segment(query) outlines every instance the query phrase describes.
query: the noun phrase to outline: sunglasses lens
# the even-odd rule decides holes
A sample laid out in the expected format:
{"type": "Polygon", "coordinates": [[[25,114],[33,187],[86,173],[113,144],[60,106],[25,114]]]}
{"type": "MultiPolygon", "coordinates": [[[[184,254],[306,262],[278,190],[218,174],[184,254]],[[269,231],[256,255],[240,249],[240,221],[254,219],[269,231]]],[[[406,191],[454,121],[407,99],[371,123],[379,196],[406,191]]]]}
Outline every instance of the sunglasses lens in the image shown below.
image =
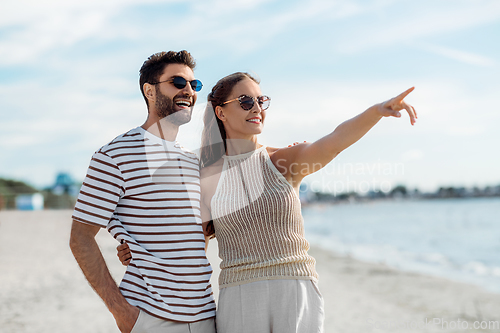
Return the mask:
{"type": "MultiPolygon", "coordinates": [[[[174,77],[172,81],[174,86],[178,89],[182,89],[185,88],[188,82],[182,77],[174,77]]],[[[191,86],[194,91],[199,92],[202,88],[202,82],[199,80],[193,80],[189,82],[191,86]]]]}
{"type": "Polygon", "coordinates": [[[173,85],[178,89],[182,89],[186,86],[187,82],[183,77],[174,77],[173,80],[173,85]]]}
{"type": "Polygon", "coordinates": [[[270,98],[266,96],[261,96],[258,98],[258,102],[262,110],[266,110],[269,107],[270,103],[270,98]]]}
{"type": "Polygon", "coordinates": [[[250,110],[254,106],[254,102],[253,98],[252,98],[248,96],[244,96],[240,98],[239,101],[241,108],[245,110],[250,110]]]}
{"type": "Polygon", "coordinates": [[[194,91],[199,92],[202,88],[202,82],[199,80],[194,80],[190,82],[191,86],[194,91]]]}

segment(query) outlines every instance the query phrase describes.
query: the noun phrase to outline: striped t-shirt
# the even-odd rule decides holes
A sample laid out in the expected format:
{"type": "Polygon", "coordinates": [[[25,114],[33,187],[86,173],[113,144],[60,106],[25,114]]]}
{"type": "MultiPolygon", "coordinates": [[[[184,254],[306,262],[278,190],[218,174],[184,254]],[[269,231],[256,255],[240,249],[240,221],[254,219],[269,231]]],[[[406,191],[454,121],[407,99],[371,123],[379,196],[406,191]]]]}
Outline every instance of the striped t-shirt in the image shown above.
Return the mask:
{"type": "Polygon", "coordinates": [[[86,177],[79,194],[73,216],[73,220],[107,228],[113,237],[127,242],[132,253],[132,259],[120,284],[120,290],[129,303],[152,315],[169,320],[184,322],[194,322],[215,316],[215,304],[210,283],[212,270],[204,250],[205,245],[200,208],[200,179],[198,157],[180,147],[178,143],[163,140],[139,127],[116,138],[93,155],[86,177]]]}

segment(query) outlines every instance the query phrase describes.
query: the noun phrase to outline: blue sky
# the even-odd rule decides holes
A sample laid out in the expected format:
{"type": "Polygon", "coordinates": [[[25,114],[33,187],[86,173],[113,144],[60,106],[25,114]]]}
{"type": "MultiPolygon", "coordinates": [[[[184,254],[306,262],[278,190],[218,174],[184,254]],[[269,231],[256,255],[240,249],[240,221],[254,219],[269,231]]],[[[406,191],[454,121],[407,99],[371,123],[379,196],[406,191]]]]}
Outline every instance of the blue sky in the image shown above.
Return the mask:
{"type": "Polygon", "coordinates": [[[329,167],[305,180],[315,190],[335,191],[390,187],[400,183],[430,191],[442,186],[480,186],[500,184],[500,109],[500,3],[496,0],[446,0],[434,1],[378,0],[336,0],[287,1],[275,0],[188,1],[90,0],[84,2],[55,0],[38,1],[20,0],[3,4],[0,13],[0,176],[25,180],[37,186],[52,184],[58,171],[70,172],[76,180],[82,180],[93,152],[116,136],[143,123],[147,112],[138,87],[138,70],[148,55],[163,50],[189,50],[197,60],[196,76],[204,82],[192,122],[181,129],[179,142],[190,149],[198,148],[202,114],[207,93],[219,78],[236,71],[249,71],[260,76],[262,91],[273,98],[261,142],[270,146],[284,146],[296,141],[313,141],[330,132],[344,120],[413,86],[415,90],[407,99],[419,112],[419,121],[412,127],[406,114],[400,119],[384,119],[358,143],[344,152],[329,167]]]}

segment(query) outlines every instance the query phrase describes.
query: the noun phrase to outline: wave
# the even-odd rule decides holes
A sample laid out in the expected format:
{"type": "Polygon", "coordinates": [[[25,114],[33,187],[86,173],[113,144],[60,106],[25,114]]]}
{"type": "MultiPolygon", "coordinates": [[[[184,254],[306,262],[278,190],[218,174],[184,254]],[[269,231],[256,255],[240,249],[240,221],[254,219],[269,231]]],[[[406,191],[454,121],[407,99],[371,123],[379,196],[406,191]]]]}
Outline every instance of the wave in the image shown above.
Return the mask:
{"type": "Polygon", "coordinates": [[[474,284],[494,292],[500,293],[500,258],[499,254],[500,225],[498,218],[500,214],[500,200],[486,201],[479,200],[464,206],[463,202],[447,202],[440,204],[433,202],[384,203],[380,204],[335,206],[318,209],[303,209],[305,222],[306,236],[310,243],[316,245],[340,255],[350,256],[363,261],[386,264],[397,269],[446,278],[457,281],[474,284]]]}

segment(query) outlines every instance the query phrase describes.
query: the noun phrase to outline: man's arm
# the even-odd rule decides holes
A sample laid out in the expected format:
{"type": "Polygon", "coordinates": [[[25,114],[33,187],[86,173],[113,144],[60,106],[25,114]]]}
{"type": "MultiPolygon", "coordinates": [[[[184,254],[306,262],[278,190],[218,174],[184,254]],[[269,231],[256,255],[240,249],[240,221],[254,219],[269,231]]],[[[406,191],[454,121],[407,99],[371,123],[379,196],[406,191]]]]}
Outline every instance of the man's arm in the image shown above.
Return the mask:
{"type": "Polygon", "coordinates": [[[139,314],[139,309],[129,304],[121,293],[111,275],[98,246],[95,240],[95,236],[100,228],[98,227],[78,222],[73,219],[70,241],[70,247],[73,254],[88,281],[91,286],[101,298],[115,318],[117,325],[121,332],[129,333],[132,329],[136,321],[139,314]]]}

